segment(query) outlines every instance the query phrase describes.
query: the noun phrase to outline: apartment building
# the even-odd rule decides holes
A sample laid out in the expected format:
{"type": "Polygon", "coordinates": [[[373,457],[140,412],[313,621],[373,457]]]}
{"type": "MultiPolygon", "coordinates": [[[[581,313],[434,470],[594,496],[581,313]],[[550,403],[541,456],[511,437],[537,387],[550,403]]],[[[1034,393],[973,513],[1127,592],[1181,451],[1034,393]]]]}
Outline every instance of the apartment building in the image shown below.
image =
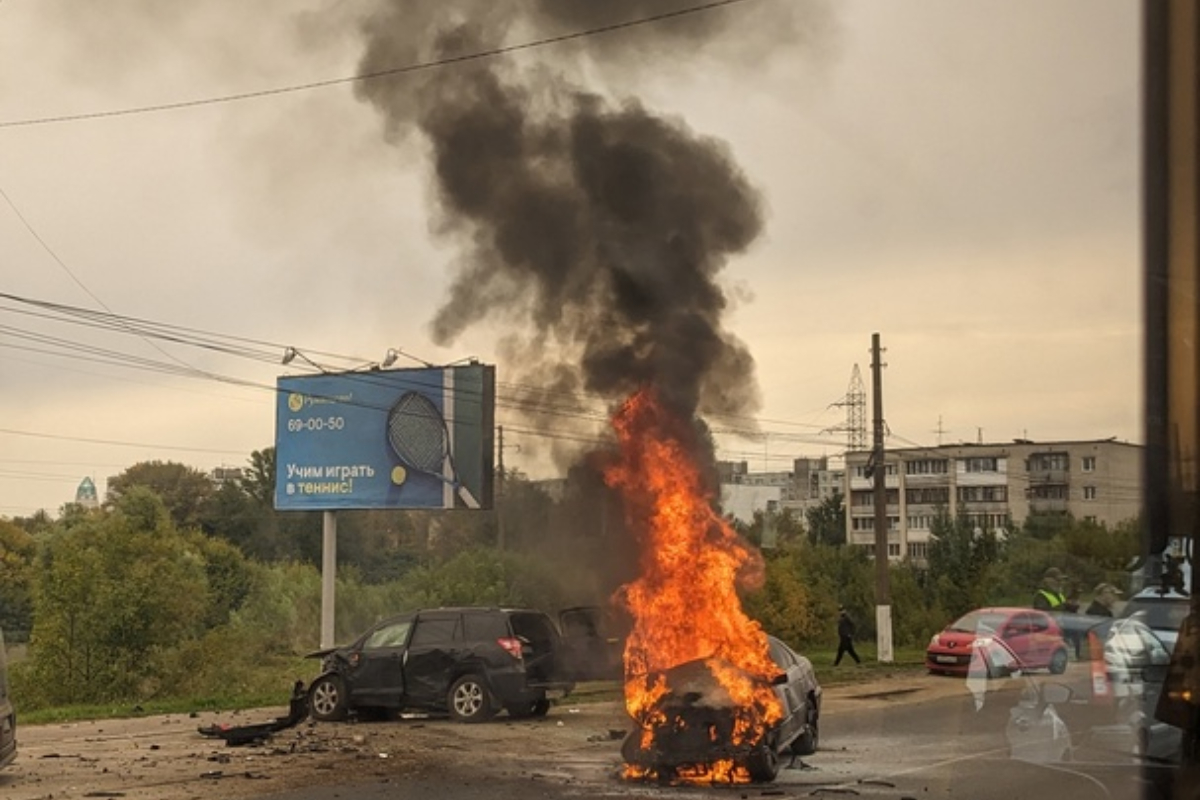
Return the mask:
{"type": "MultiPolygon", "coordinates": [[[[961,512],[981,530],[1002,531],[1034,514],[1065,514],[1111,526],[1136,517],[1141,509],[1141,446],[1111,440],[1039,442],[1017,440],[1010,444],[964,444],[885,451],[884,463],[888,522],[888,558],[925,560],[933,521],[942,509],[956,516],[961,512]]],[[[861,451],[846,454],[844,483],[847,511],[847,542],[874,550],[874,480],[868,468],[871,452],[861,451]]]]}

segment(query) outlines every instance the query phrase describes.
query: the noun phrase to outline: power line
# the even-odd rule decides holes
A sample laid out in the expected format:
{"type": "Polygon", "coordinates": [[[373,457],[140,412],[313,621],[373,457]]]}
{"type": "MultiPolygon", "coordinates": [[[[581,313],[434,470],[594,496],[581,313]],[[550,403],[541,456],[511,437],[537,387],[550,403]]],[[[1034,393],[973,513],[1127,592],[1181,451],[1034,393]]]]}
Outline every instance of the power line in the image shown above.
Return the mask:
{"type": "Polygon", "coordinates": [[[138,115],[257,99],[379,79],[388,78],[474,61],[484,60],[521,51],[530,50],[660,22],[747,2],[752,0],[715,0],[705,4],[568,33],[456,56],[448,56],[389,69],[294,85],[228,95],[106,111],[92,112],[0,122],[0,128],[23,127],[138,115]]]}

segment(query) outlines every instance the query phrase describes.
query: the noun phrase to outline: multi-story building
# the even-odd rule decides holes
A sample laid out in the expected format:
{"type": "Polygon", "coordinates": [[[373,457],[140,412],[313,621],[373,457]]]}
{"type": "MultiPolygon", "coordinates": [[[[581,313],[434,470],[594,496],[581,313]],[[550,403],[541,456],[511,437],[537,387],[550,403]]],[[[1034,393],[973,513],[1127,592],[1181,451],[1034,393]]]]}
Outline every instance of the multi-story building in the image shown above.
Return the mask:
{"type": "MultiPolygon", "coordinates": [[[[885,452],[884,462],[888,527],[888,555],[892,560],[907,557],[920,561],[926,558],[932,522],[941,511],[956,516],[963,513],[978,529],[1002,532],[1033,514],[1060,514],[1111,526],[1135,518],[1141,510],[1141,446],[1109,439],[1093,441],[1045,442],[1017,440],[1010,444],[968,444],[889,450],[885,452]]],[[[874,550],[874,477],[868,466],[871,455],[869,450],[847,453],[844,483],[847,502],[847,542],[874,550]]]]}
{"type": "Polygon", "coordinates": [[[793,460],[791,472],[749,473],[747,462],[718,461],[717,469],[721,484],[721,501],[724,512],[743,522],[751,523],[755,511],[779,511],[787,509],[803,519],[805,511],[833,493],[843,491],[840,478],[841,471],[830,471],[827,457],[813,458],[801,457],[793,460]]]}

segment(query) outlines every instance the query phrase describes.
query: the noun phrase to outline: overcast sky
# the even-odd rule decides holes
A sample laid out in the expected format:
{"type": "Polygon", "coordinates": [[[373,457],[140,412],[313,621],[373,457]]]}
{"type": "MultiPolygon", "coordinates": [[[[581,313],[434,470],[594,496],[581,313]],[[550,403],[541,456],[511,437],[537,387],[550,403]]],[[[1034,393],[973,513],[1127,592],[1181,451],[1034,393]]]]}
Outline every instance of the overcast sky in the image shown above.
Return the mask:
{"type": "MultiPolygon", "coordinates": [[[[750,0],[706,13],[745,17],[725,36],[742,36],[765,6],[792,3],[801,13],[791,42],[750,55],[717,32],[708,48],[646,46],[643,68],[626,73],[583,68],[597,91],[618,99],[635,95],[654,113],[681,119],[697,134],[722,139],[765,203],[765,230],[719,277],[733,303],[723,325],[745,343],[756,362],[762,398],[757,441],[721,436],[721,456],[749,461],[752,470],[786,469],[792,456],[836,456],[846,448],[844,396],[856,364],[870,392],[870,335],[878,331],[885,347],[884,410],[894,447],[979,440],[1141,439],[1138,183],[1138,4],[1132,0],[909,0],[905,2],[750,0]]],[[[392,347],[437,364],[473,356],[507,370],[495,348],[503,323],[475,325],[444,347],[434,343],[428,323],[446,299],[459,250],[431,226],[428,158],[419,141],[396,142],[352,84],[364,47],[357,31],[373,0],[225,0],[153,1],[1,0],[0,22],[0,293],[262,342],[259,361],[46,319],[36,305],[0,300],[0,517],[59,509],[85,475],[103,480],[142,459],[175,460],[201,468],[237,465],[274,440],[274,378],[294,371],[275,360],[290,345],[334,368],[353,366],[330,353],[377,361],[392,347]],[[83,347],[99,347],[148,361],[149,371],[111,365],[83,347]],[[165,369],[185,366],[254,385],[167,375],[165,369]],[[176,109],[112,115],[108,112],[187,103],[176,109]],[[253,93],[253,98],[189,104],[253,93]]],[[[552,419],[541,434],[510,434],[504,460],[541,478],[553,472],[542,455],[557,433],[552,419]]],[[[581,44],[524,49],[513,57],[521,69],[558,68],[581,44]]],[[[499,423],[528,427],[500,407],[499,423]]],[[[604,36],[645,36],[633,28],[604,36]]]]}

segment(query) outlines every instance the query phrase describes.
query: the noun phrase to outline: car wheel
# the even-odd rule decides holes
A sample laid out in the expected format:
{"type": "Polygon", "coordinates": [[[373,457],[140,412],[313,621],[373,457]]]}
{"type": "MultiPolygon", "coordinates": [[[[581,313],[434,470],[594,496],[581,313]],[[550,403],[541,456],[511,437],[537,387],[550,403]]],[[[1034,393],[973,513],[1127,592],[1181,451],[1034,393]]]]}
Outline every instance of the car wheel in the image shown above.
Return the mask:
{"type": "Polygon", "coordinates": [[[747,759],[746,766],[752,780],[757,783],[773,782],[778,774],[780,763],[779,756],[773,746],[763,745],[750,755],[747,759]]]}
{"type": "Polygon", "coordinates": [[[811,755],[817,751],[819,744],[819,722],[818,718],[814,717],[807,723],[806,730],[792,743],[792,752],[796,755],[800,756],[811,755]]]}
{"type": "Polygon", "coordinates": [[[537,700],[526,703],[518,703],[506,704],[505,707],[510,717],[517,718],[543,717],[547,714],[551,704],[549,700],[543,697],[537,700]]]}
{"type": "Polygon", "coordinates": [[[481,722],[490,718],[494,712],[491,695],[484,681],[476,675],[466,675],[454,682],[449,691],[447,703],[452,720],[463,722],[481,722]]]}
{"type": "Polygon", "coordinates": [[[337,675],[326,675],[320,677],[312,683],[309,692],[309,706],[310,712],[314,719],[321,721],[337,721],[345,718],[348,707],[348,700],[343,679],[337,675]]]}
{"type": "Polygon", "coordinates": [[[1049,671],[1053,674],[1057,675],[1062,674],[1066,671],[1068,660],[1067,650],[1061,649],[1054,652],[1049,665],[1049,671]]]}

